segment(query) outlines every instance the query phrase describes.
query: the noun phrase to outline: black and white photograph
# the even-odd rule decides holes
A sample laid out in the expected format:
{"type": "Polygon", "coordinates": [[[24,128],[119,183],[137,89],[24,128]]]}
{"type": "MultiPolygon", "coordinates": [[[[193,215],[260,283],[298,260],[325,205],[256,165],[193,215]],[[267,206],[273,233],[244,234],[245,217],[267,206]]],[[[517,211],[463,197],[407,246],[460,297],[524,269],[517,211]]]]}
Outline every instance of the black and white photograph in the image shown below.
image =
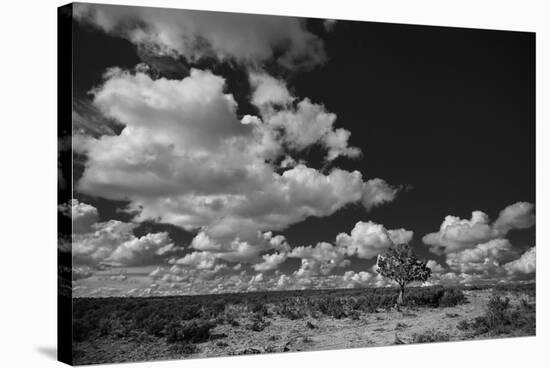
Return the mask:
{"type": "Polygon", "coordinates": [[[536,123],[535,32],[518,31],[147,7],[75,3],[58,8],[59,117],[58,138],[58,242],[60,351],[61,361],[76,365],[216,357],[536,336],[536,123]]]}

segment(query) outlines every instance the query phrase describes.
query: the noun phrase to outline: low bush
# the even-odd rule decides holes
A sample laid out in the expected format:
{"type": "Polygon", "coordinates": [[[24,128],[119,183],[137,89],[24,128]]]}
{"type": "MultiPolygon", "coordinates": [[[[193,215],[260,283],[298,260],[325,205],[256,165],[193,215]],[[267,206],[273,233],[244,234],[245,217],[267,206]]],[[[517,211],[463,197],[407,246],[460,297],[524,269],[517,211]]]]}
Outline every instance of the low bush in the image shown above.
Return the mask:
{"type": "Polygon", "coordinates": [[[175,343],[173,343],[170,347],[170,351],[175,354],[186,356],[190,355],[194,353],[198,352],[198,347],[195,345],[187,341],[179,341],[175,343]]]}
{"type": "Polygon", "coordinates": [[[503,298],[497,295],[493,295],[487,304],[486,310],[484,315],[474,319],[470,322],[466,321],[461,321],[457,326],[458,330],[471,331],[476,335],[483,334],[488,334],[492,336],[507,334],[518,336],[531,335],[535,334],[536,324],[536,319],[535,306],[522,299],[521,304],[514,307],[512,306],[508,297],[503,298]]]}
{"type": "Polygon", "coordinates": [[[449,341],[450,339],[449,335],[443,332],[433,330],[429,330],[419,334],[414,334],[412,338],[412,343],[423,343],[440,342],[449,341]]]}
{"type": "Polygon", "coordinates": [[[250,329],[257,332],[263,331],[266,327],[270,325],[270,322],[264,319],[262,314],[258,313],[256,313],[255,315],[254,313],[252,320],[252,324],[250,325],[250,329]]]}
{"type": "Polygon", "coordinates": [[[461,289],[455,288],[451,288],[445,290],[442,295],[438,302],[438,307],[450,307],[462,304],[467,300],[461,289]]]}
{"type": "Polygon", "coordinates": [[[207,321],[199,319],[195,319],[190,321],[186,321],[182,323],[172,323],[167,329],[167,337],[167,343],[186,342],[196,343],[206,341],[211,337],[210,330],[215,327],[215,323],[211,321],[207,321]]]}

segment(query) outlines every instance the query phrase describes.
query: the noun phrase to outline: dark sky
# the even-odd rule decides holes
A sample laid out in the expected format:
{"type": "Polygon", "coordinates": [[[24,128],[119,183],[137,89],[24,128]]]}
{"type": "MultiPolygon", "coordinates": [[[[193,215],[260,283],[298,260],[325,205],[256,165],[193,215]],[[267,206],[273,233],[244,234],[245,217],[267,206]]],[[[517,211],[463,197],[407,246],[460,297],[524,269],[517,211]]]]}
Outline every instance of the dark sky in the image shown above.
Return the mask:
{"type": "MultiPolygon", "coordinates": [[[[349,232],[358,220],[371,220],[391,228],[405,228],[415,231],[413,243],[419,256],[437,259],[420,240],[424,234],[437,231],[445,216],[450,215],[469,218],[473,210],[481,210],[494,219],[503,208],[520,200],[535,203],[535,35],[528,33],[358,22],[338,22],[331,32],[326,32],[319,20],[309,20],[308,28],[323,38],[328,59],[324,65],[308,72],[285,75],[294,94],[325,105],[328,110],[337,114],[336,125],[352,132],[350,145],[360,147],[364,155],[360,160],[339,159],[333,164],[345,170],[359,170],[367,178],[379,177],[394,185],[402,185],[403,189],[395,201],[367,212],[360,206],[350,206],[326,218],[310,218],[283,231],[291,245],[307,245],[334,239],[339,232],[349,232]]],[[[133,44],[121,38],[112,37],[92,27],[74,23],[75,94],[80,99],[88,99],[87,91],[99,84],[106,68],[113,66],[131,68],[142,60],[133,44]]],[[[210,67],[225,77],[239,104],[239,114],[255,112],[248,102],[250,90],[240,66],[203,61],[201,67],[210,67]]],[[[129,218],[116,210],[120,203],[84,196],[77,193],[77,197],[97,207],[102,218],[129,218]]],[[[509,236],[514,245],[524,250],[535,244],[535,228],[512,232],[509,236]]],[[[181,245],[186,245],[193,235],[168,225],[172,237],[181,245]]],[[[307,154],[311,167],[322,168],[321,156],[314,150],[307,154]]],[[[158,230],[158,224],[145,224],[140,231],[158,230]]],[[[187,68],[183,67],[172,76],[184,76],[187,68]]],[[[272,66],[271,73],[287,73],[272,66]]],[[[363,261],[353,265],[355,269],[366,265],[363,261]]]]}

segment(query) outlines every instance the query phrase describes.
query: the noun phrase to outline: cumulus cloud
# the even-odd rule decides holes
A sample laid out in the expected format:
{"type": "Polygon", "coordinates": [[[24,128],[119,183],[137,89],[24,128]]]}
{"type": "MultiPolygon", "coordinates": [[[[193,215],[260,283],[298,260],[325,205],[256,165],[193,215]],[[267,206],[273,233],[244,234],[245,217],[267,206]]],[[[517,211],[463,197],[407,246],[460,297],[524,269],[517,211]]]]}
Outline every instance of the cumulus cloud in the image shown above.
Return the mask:
{"type": "Polygon", "coordinates": [[[440,265],[437,261],[433,260],[428,260],[426,264],[431,270],[432,271],[432,275],[435,274],[439,274],[443,272],[445,270],[443,266],[440,265]]]}
{"type": "Polygon", "coordinates": [[[437,254],[448,253],[454,253],[465,249],[472,248],[479,244],[490,240],[504,237],[510,230],[517,229],[524,229],[535,225],[534,205],[529,203],[519,202],[505,208],[500,214],[498,218],[492,224],[487,214],[481,211],[473,211],[470,219],[461,219],[455,216],[447,216],[441,225],[438,232],[428,234],[423,237],[423,242],[428,245],[431,245],[431,251],[437,254]]]}
{"type": "Polygon", "coordinates": [[[179,259],[175,263],[178,265],[188,266],[199,269],[211,269],[215,266],[217,259],[213,253],[209,252],[192,252],[179,259]]]}
{"type": "MultiPolygon", "coordinates": [[[[240,239],[234,246],[245,250],[256,241],[258,231],[281,230],[310,216],[321,217],[328,216],[349,204],[361,203],[368,209],[395,198],[396,190],[380,179],[364,181],[361,172],[352,172],[334,168],[327,175],[301,163],[279,174],[272,163],[285,153],[275,131],[266,123],[251,122],[244,124],[236,118],[236,102],[230,94],[224,93],[225,79],[209,72],[192,69],[189,77],[179,80],[153,79],[146,74],[138,72],[133,73],[114,68],[107,72],[105,83],[94,91],[94,104],[105,114],[125,124],[119,135],[106,135],[99,137],[82,136],[75,139],[75,148],[87,156],[86,167],[77,188],[84,193],[116,200],[126,200],[130,202],[129,210],[137,213],[135,221],[153,220],[176,225],[188,230],[201,229],[218,244],[240,239]]],[[[327,113],[317,110],[322,115],[327,113]]]]}
{"type": "Polygon", "coordinates": [[[335,128],[336,114],[328,112],[322,104],[313,103],[306,97],[295,104],[291,103],[298,99],[290,93],[284,81],[275,78],[267,74],[254,72],[249,77],[253,93],[251,101],[260,111],[262,120],[272,129],[283,134],[277,134],[278,139],[292,150],[302,151],[315,144],[325,147],[327,151],[326,160],[331,162],[338,157],[358,158],[361,154],[360,149],[347,145],[351,133],[343,128],[335,128]]]}
{"type": "Polygon", "coordinates": [[[398,192],[398,188],[393,187],[383,180],[384,179],[377,178],[369,180],[365,184],[363,190],[362,203],[364,207],[368,210],[381,205],[392,201],[395,199],[398,192]]]}
{"type": "Polygon", "coordinates": [[[73,224],[72,251],[74,264],[81,266],[97,266],[102,263],[106,263],[117,266],[130,266],[146,264],[157,261],[173,249],[174,245],[166,232],[150,233],[140,237],[136,237],[133,232],[137,224],[111,220],[104,222],[98,222],[97,208],[74,199],[67,204],[60,207],[67,214],[70,208],[73,224]]]}
{"type": "MultiPolygon", "coordinates": [[[[190,247],[200,251],[194,253],[207,253],[209,258],[223,260],[231,262],[239,262],[252,263],[256,262],[261,254],[268,251],[273,250],[280,252],[286,252],[291,248],[283,235],[275,235],[271,232],[260,233],[259,231],[254,237],[250,237],[248,241],[243,241],[238,238],[222,238],[219,241],[214,239],[204,232],[200,231],[191,242],[190,247]]],[[[195,264],[189,264],[190,267],[195,264]]]]}
{"type": "Polygon", "coordinates": [[[110,256],[105,259],[106,262],[123,265],[137,265],[146,264],[152,261],[153,256],[162,256],[173,250],[174,246],[167,232],[161,232],[159,233],[150,233],[138,238],[138,236],[126,241],[118,246],[116,248],[110,256]]]}
{"type": "Polygon", "coordinates": [[[274,105],[289,105],[295,98],[290,94],[284,81],[273,77],[267,74],[254,72],[250,74],[249,78],[251,86],[253,90],[253,94],[251,99],[251,103],[260,108],[265,108],[274,105]]]}
{"type": "Polygon", "coordinates": [[[517,203],[510,205],[500,212],[499,216],[494,223],[494,227],[500,231],[506,233],[511,230],[516,229],[524,229],[529,228],[535,225],[535,221],[534,204],[526,202],[517,202],[517,203]]]}
{"type": "Polygon", "coordinates": [[[322,40],[307,30],[303,20],[291,17],[278,17],[263,15],[229,13],[142,7],[125,7],[113,5],[87,4],[74,4],[74,15],[77,20],[89,23],[112,35],[124,38],[156,55],[182,56],[191,61],[214,57],[220,60],[230,60],[251,65],[257,65],[276,58],[277,62],[282,66],[293,69],[302,68],[309,68],[323,63],[326,59],[322,40]]]}
{"type": "Polygon", "coordinates": [[[59,205],[59,210],[66,216],[72,218],[72,233],[81,233],[89,231],[91,229],[91,225],[97,222],[99,218],[99,215],[97,209],[91,205],[79,202],[77,199],[71,199],[68,203],[59,205]]]}
{"type": "Polygon", "coordinates": [[[447,254],[446,262],[451,269],[466,273],[483,273],[498,272],[501,268],[502,263],[514,257],[515,253],[512,249],[512,244],[506,239],[494,239],[485,243],[477,244],[474,248],[464,249],[458,252],[447,254]]]}
{"type": "Polygon", "coordinates": [[[413,232],[405,229],[400,229],[388,230],[382,225],[370,221],[366,222],[360,221],[355,225],[350,234],[342,233],[338,234],[336,238],[336,244],[343,249],[345,249],[347,254],[351,256],[355,255],[360,258],[367,259],[371,259],[390,248],[393,244],[408,243],[412,240],[413,232]]]}
{"type": "Polygon", "coordinates": [[[304,246],[293,248],[287,257],[294,258],[301,258],[301,267],[294,273],[298,277],[308,277],[320,275],[329,275],[335,267],[346,267],[351,262],[345,259],[346,254],[344,249],[338,247],[326,242],[321,242],[316,245],[304,247],[304,246]]]}
{"type": "Polygon", "coordinates": [[[86,266],[76,266],[72,268],[72,280],[75,281],[88,278],[92,276],[94,274],[94,270],[90,267],[86,266]]]}
{"type": "Polygon", "coordinates": [[[276,269],[287,259],[287,255],[284,253],[275,253],[271,254],[267,254],[263,255],[263,262],[259,263],[253,265],[254,270],[258,272],[262,272],[271,271],[276,269]]]}
{"type": "Polygon", "coordinates": [[[536,270],[536,247],[532,247],[522,254],[521,257],[504,265],[504,269],[510,274],[533,274],[536,270]]]}
{"type": "Polygon", "coordinates": [[[370,285],[374,276],[370,273],[365,271],[357,272],[352,271],[348,271],[344,273],[342,280],[346,287],[364,287],[370,285]]]}

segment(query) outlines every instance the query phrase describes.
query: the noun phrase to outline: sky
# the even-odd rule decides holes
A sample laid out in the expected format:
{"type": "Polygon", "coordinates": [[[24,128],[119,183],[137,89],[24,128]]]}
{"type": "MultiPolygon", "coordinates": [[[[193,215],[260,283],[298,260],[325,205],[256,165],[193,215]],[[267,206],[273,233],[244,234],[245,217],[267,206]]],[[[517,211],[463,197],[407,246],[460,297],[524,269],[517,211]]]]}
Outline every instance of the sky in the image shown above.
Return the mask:
{"type": "Polygon", "coordinates": [[[73,132],[66,138],[73,150],[73,201],[60,204],[60,215],[72,221],[73,292],[75,296],[143,296],[318,288],[391,286],[375,272],[376,257],[397,243],[409,243],[418,257],[428,262],[433,274],[427,284],[470,284],[535,281],[535,37],[533,33],[468,29],[87,4],[75,4],[73,11],[73,132]]]}

